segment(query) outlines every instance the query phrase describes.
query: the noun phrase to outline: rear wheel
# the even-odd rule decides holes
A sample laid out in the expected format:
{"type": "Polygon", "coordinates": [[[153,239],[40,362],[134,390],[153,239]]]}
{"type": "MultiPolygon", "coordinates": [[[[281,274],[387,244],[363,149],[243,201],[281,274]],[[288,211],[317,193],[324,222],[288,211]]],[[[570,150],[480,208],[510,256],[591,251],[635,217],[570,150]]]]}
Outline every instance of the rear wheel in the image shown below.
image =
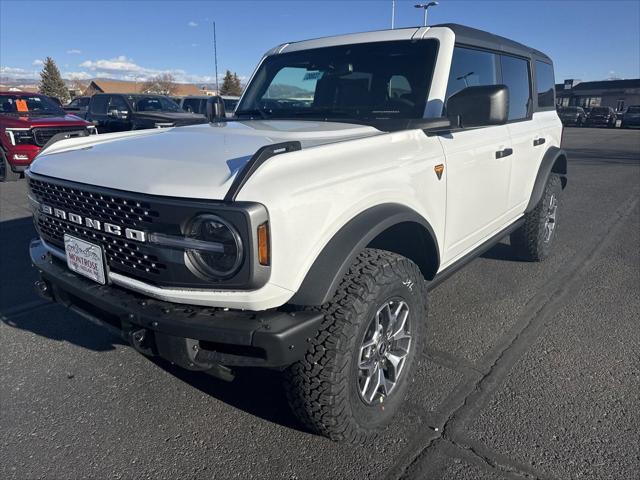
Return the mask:
{"type": "Polygon", "coordinates": [[[5,182],[9,182],[16,181],[20,179],[20,173],[13,172],[4,152],[4,151],[0,150],[0,181],[5,182]]]}
{"type": "Polygon", "coordinates": [[[511,243],[521,258],[530,261],[542,261],[550,254],[552,243],[555,238],[557,230],[559,200],[562,189],[560,176],[551,173],[542,197],[534,209],[525,215],[525,223],[511,235],[511,243]]]}
{"type": "Polygon", "coordinates": [[[367,443],[389,422],[401,406],[413,375],[415,358],[423,347],[426,318],[426,283],[417,266],[408,259],[387,251],[367,249],[359,255],[346,274],[332,300],[321,307],[325,314],[325,319],[304,358],[289,368],[284,374],[287,396],[293,412],[310,429],[333,440],[354,443],[367,443]]]}

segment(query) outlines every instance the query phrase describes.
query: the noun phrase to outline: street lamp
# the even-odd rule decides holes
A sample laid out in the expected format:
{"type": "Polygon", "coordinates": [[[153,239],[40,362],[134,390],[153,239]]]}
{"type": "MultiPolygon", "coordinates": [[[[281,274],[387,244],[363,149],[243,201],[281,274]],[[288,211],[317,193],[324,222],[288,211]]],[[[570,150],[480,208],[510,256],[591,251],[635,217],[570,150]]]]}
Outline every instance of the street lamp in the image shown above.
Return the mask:
{"type": "Polygon", "coordinates": [[[416,8],[425,10],[424,11],[424,26],[427,26],[427,11],[430,7],[439,5],[437,1],[432,1],[426,4],[417,4],[413,6],[416,8]]]}

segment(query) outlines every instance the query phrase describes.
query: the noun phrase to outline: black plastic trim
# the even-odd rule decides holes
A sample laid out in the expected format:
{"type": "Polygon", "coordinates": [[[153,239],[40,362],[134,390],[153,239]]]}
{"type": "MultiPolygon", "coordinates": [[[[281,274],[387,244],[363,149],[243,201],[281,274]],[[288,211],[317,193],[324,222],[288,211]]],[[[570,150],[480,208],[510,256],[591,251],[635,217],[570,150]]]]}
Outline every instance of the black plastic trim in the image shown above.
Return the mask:
{"type": "MultiPolygon", "coordinates": [[[[307,350],[307,338],[313,338],[323,318],[323,313],[310,311],[288,312],[273,310],[255,312],[186,305],[161,301],[146,297],[115,286],[97,284],[74,273],[48,252],[40,240],[32,240],[30,247],[31,261],[38,270],[45,288],[39,285],[40,294],[81,314],[86,317],[116,329],[126,338],[128,333],[136,329],[142,329],[155,335],[171,337],[172,351],[176,346],[193,344],[201,341],[213,345],[225,345],[219,351],[209,350],[201,355],[206,362],[230,365],[249,365],[269,367],[282,367],[298,361],[307,350]]],[[[176,354],[159,355],[189,369],[184,363],[184,352],[181,346],[176,354]]]]}
{"type": "Polygon", "coordinates": [[[559,174],[561,175],[562,187],[565,188],[567,183],[567,171],[566,152],[558,147],[551,146],[544,155],[535,180],[529,202],[526,208],[525,213],[532,211],[536,206],[542,197],[548,179],[552,172],[559,174]],[[557,165],[555,172],[553,171],[557,161],[560,157],[564,157],[565,161],[557,165]]]}
{"type": "MultiPolygon", "coordinates": [[[[364,211],[351,220],[339,230],[323,249],[312,265],[296,294],[290,300],[291,304],[308,306],[315,305],[320,305],[326,302],[332,297],[345,273],[358,254],[365,248],[379,235],[386,230],[394,226],[405,223],[415,223],[423,227],[431,238],[436,258],[432,259],[433,272],[423,271],[425,277],[431,278],[437,270],[440,261],[438,244],[433,229],[423,217],[413,210],[403,205],[397,204],[382,204],[364,211]]],[[[426,255],[429,246],[423,245],[426,255]]]]}
{"type": "Polygon", "coordinates": [[[242,188],[251,176],[256,172],[258,168],[270,158],[276,155],[301,150],[301,143],[298,141],[288,141],[264,146],[257,150],[241,171],[237,173],[224,199],[227,203],[234,201],[242,188]]]}
{"type": "Polygon", "coordinates": [[[498,243],[503,238],[511,233],[521,226],[524,222],[524,218],[522,217],[493,236],[488,240],[464,256],[435,276],[428,284],[428,289],[431,290],[435,288],[463,267],[498,243]]]}

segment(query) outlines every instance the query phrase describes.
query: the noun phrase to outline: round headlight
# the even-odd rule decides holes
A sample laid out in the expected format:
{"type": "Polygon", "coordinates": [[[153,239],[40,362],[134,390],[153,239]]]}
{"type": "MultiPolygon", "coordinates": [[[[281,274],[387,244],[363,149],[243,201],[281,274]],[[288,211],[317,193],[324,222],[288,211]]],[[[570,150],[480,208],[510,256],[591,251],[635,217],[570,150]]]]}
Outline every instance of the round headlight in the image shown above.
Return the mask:
{"type": "Polygon", "coordinates": [[[198,240],[202,248],[193,248],[186,251],[188,258],[197,270],[204,275],[215,278],[228,278],[237,272],[242,261],[243,251],[240,236],[233,226],[216,215],[206,214],[197,217],[190,223],[187,229],[187,237],[198,240]]]}

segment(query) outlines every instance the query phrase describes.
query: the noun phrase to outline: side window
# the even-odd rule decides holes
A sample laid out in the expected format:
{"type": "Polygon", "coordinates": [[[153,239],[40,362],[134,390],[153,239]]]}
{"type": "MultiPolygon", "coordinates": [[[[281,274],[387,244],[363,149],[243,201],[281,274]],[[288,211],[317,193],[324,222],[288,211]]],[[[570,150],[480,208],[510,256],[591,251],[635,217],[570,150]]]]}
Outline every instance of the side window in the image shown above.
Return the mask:
{"type": "Polygon", "coordinates": [[[552,65],[541,61],[536,61],[535,63],[537,95],[538,107],[542,109],[550,108],[554,108],[554,91],[555,85],[553,69],[552,65]]]}
{"type": "Polygon", "coordinates": [[[502,83],[508,87],[509,93],[509,105],[508,120],[515,120],[524,119],[528,116],[531,99],[530,76],[529,74],[528,61],[510,56],[502,55],[501,57],[502,83]]]}
{"type": "Polygon", "coordinates": [[[98,114],[107,114],[107,104],[109,99],[109,95],[97,95],[92,98],[91,105],[91,113],[98,114]]]}
{"type": "Polygon", "coordinates": [[[129,107],[125,100],[121,96],[117,95],[115,95],[110,97],[109,105],[108,106],[108,110],[128,111],[129,107]]]}
{"type": "Polygon", "coordinates": [[[460,47],[455,47],[453,53],[451,67],[447,87],[445,102],[449,97],[468,86],[473,86],[492,85],[497,84],[497,57],[494,53],[460,47]]]}
{"type": "Polygon", "coordinates": [[[199,103],[199,99],[185,99],[183,103],[183,110],[188,111],[186,112],[198,113],[199,103]]]}

